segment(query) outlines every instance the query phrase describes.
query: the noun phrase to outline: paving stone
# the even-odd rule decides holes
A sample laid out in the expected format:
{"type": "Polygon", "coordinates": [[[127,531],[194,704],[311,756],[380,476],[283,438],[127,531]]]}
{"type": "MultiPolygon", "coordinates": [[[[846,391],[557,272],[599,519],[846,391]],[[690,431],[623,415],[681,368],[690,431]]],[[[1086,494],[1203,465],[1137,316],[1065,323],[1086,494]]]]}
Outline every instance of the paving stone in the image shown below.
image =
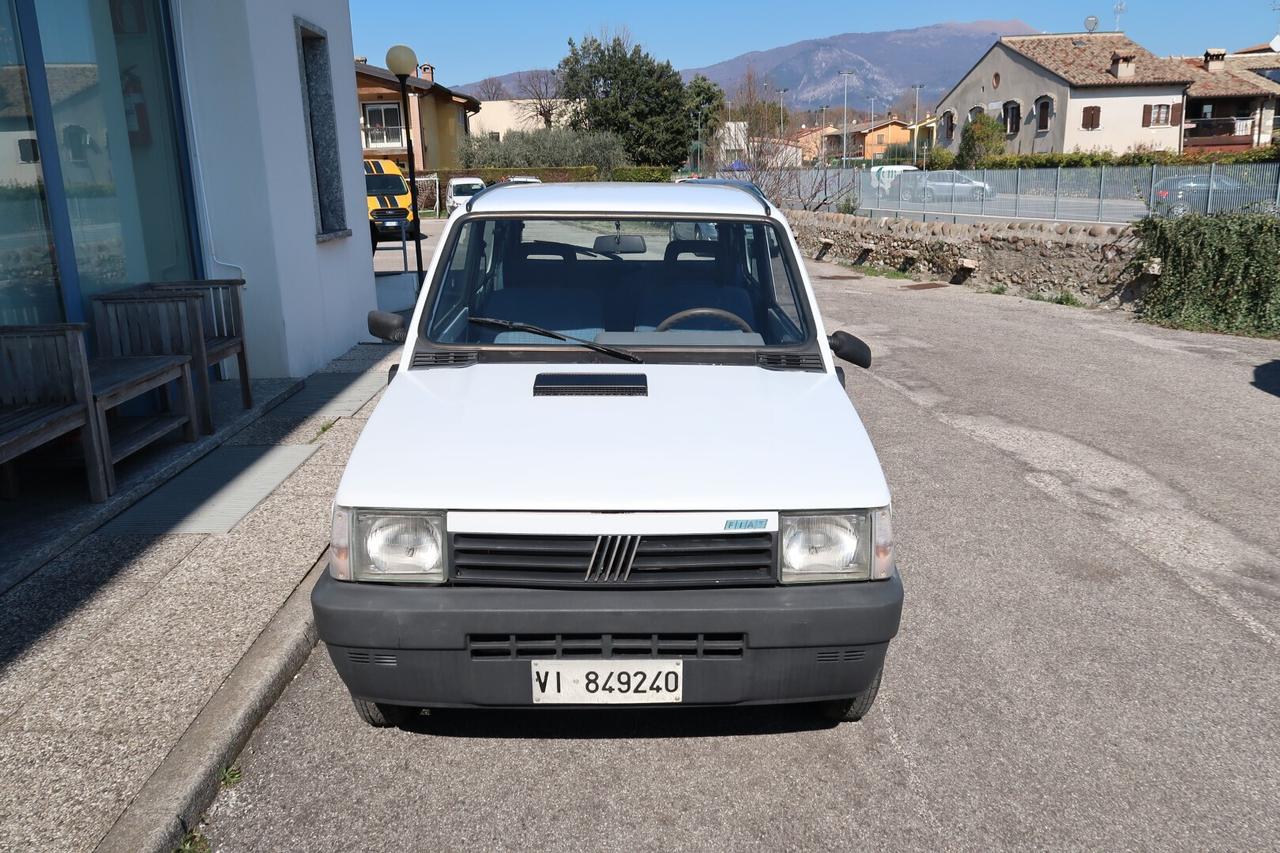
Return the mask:
{"type": "Polygon", "coordinates": [[[163,737],[144,731],[132,732],[128,738],[104,738],[89,732],[4,731],[0,733],[0,765],[6,769],[0,776],[0,851],[90,850],[97,844],[132,798],[138,786],[163,759],[172,744],[163,737]]]}

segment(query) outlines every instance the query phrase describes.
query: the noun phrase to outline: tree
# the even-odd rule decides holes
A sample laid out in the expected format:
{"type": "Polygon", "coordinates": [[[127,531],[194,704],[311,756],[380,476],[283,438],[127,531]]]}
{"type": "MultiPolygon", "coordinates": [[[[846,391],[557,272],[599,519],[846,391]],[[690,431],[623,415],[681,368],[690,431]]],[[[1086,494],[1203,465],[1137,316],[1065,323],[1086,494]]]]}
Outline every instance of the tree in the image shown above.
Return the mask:
{"type": "Polygon", "coordinates": [[[956,168],[969,169],[977,168],[982,161],[988,157],[1002,155],[1005,151],[1005,129],[996,119],[984,113],[979,113],[964,125],[956,159],[956,168]]]}
{"type": "Polygon", "coordinates": [[[489,77],[479,83],[476,89],[476,97],[482,101],[488,101],[505,100],[510,97],[501,80],[495,77],[489,77]]]}
{"type": "Polygon", "coordinates": [[[578,43],[569,39],[569,52],[559,65],[560,95],[570,104],[569,125],[577,129],[615,133],[623,139],[629,156],[636,164],[676,166],[685,161],[694,131],[687,108],[683,81],[669,62],[660,62],[622,35],[607,37],[586,36],[578,43]]]}
{"type": "Polygon", "coordinates": [[[517,110],[531,120],[542,122],[544,128],[551,128],[557,118],[564,113],[564,104],[557,72],[543,69],[522,73],[517,79],[517,95],[522,102],[517,105],[517,110]]]}
{"type": "MultiPolygon", "coordinates": [[[[714,137],[719,128],[725,105],[724,91],[718,85],[702,75],[696,75],[685,87],[685,102],[690,121],[694,124],[696,136],[695,145],[701,150],[706,139],[714,137]]],[[[698,154],[699,167],[705,168],[706,164],[703,152],[699,149],[698,154]]]]}

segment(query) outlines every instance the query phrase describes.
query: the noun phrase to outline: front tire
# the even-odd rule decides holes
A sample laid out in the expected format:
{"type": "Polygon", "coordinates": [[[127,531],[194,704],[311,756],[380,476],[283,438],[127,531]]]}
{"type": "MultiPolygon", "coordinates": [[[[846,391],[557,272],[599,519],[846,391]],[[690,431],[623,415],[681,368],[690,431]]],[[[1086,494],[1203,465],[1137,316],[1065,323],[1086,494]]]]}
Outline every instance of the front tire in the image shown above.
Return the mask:
{"type": "Polygon", "coordinates": [[[365,723],[376,728],[401,727],[412,721],[419,713],[419,709],[383,703],[378,703],[352,696],[353,704],[358,714],[365,723]]]}
{"type": "Polygon", "coordinates": [[[881,669],[868,689],[852,697],[844,699],[826,701],[818,704],[819,713],[826,719],[835,722],[856,722],[861,720],[870,710],[876,698],[881,681],[883,669],[881,669]]]}

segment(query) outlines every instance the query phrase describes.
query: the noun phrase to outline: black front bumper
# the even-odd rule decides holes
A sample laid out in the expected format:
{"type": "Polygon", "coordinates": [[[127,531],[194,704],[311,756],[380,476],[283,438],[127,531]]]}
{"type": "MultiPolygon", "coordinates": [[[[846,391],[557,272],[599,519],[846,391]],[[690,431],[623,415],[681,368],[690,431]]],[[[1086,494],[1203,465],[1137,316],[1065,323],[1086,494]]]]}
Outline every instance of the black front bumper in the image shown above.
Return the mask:
{"type": "Polygon", "coordinates": [[[903,598],[900,579],[879,582],[780,587],[677,590],[603,590],[393,586],[335,581],[325,573],[311,595],[319,635],[326,643],[336,668],[353,695],[375,701],[416,706],[531,706],[530,658],[517,657],[515,637],[542,639],[569,637],[742,635],[745,639],[739,656],[723,657],[700,652],[684,654],[684,704],[700,705],[799,702],[851,696],[869,687],[882,664],[889,640],[897,633],[903,598]],[[470,643],[474,636],[514,638],[512,657],[479,656],[470,643]]]}

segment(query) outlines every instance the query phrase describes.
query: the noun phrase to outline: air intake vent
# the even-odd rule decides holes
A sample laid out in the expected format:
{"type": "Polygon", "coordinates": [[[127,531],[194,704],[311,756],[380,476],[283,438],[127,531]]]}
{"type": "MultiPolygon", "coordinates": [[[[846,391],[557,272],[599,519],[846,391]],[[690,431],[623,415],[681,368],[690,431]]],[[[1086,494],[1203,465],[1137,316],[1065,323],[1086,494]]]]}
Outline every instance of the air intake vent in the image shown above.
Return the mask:
{"type": "Polygon", "coordinates": [[[822,371],[824,366],[820,355],[815,353],[758,353],[757,358],[758,366],[772,370],[787,370],[822,371]]]}
{"type": "Polygon", "coordinates": [[[416,351],[412,357],[411,367],[464,367],[477,363],[477,353],[473,351],[416,351]]]}
{"type": "Polygon", "coordinates": [[[543,373],[536,376],[533,391],[533,396],[647,396],[647,376],[642,374],[562,373],[543,373]]]}

